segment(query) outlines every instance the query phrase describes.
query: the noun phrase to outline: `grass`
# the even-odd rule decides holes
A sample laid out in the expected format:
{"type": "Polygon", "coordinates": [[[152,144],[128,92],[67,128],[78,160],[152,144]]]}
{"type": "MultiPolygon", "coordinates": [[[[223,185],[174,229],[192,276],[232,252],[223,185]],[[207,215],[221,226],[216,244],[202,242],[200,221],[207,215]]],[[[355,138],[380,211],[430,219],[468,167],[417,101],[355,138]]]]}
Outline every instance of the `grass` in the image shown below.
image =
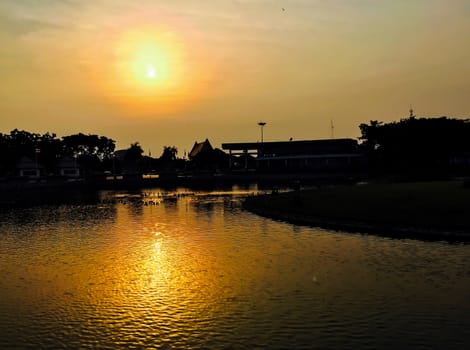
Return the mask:
{"type": "Polygon", "coordinates": [[[463,186],[463,182],[453,181],[447,182],[398,183],[388,184],[373,184],[317,189],[262,196],[249,198],[245,203],[245,208],[261,214],[290,221],[289,218],[298,219],[303,222],[321,225],[322,222],[335,223],[347,223],[353,227],[366,226],[396,229],[396,228],[419,231],[428,230],[451,232],[456,231],[470,233],[470,217],[468,209],[470,202],[470,188],[463,186]]]}

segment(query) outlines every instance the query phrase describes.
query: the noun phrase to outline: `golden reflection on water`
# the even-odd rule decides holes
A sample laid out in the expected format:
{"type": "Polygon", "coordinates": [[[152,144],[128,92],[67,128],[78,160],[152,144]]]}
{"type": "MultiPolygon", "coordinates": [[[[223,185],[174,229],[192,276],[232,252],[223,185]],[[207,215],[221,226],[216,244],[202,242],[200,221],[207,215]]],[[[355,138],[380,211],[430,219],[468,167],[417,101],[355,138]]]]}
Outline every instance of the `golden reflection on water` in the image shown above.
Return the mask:
{"type": "MultiPolygon", "coordinates": [[[[117,205],[116,222],[110,229],[109,235],[113,238],[112,242],[96,259],[90,269],[97,267],[94,276],[95,283],[89,288],[88,293],[91,303],[108,305],[95,310],[100,314],[93,315],[96,320],[106,320],[113,319],[109,314],[119,310],[123,316],[133,320],[147,317],[149,312],[154,316],[159,314],[167,329],[178,329],[180,322],[194,318],[194,322],[210,323],[222,314],[229,312],[227,300],[235,300],[241,292],[236,290],[244,285],[239,283],[243,274],[238,259],[234,259],[232,242],[225,241],[223,236],[214,235],[214,229],[223,231],[223,208],[221,213],[207,213],[211,203],[206,203],[201,210],[188,210],[188,206],[193,204],[189,197],[163,206],[152,207],[117,205]],[[201,221],[206,223],[201,228],[201,221]],[[116,256],[116,250],[121,251],[116,256]]],[[[256,268],[249,272],[253,278],[256,274],[256,268]]],[[[237,244],[237,250],[242,248],[237,244]]]]}
{"type": "MultiPolygon", "coordinates": [[[[145,196],[131,195],[128,202],[106,203],[97,207],[68,207],[50,224],[41,220],[47,213],[28,213],[29,221],[23,225],[15,223],[0,230],[0,274],[0,325],[13,324],[15,329],[31,329],[30,336],[36,337],[38,324],[63,342],[80,339],[70,347],[142,347],[154,346],[206,348],[219,348],[224,344],[253,346],[289,348],[294,337],[297,344],[313,344],[313,340],[330,348],[339,347],[334,339],[349,339],[358,334],[366,334],[368,341],[386,335],[387,328],[405,322],[397,331],[398,339],[432,337],[438,323],[460,314],[456,304],[468,309],[468,251],[463,247],[344,234],[299,227],[273,221],[241,211],[239,202],[227,196],[213,197],[196,194],[163,200],[160,205],[144,205],[145,196]],[[450,297],[435,304],[435,300],[444,295],[450,297]]],[[[26,345],[39,345],[46,338],[38,336],[26,345]]],[[[447,322],[448,335],[459,325],[447,322]]],[[[441,337],[443,343],[451,338],[441,337]]],[[[15,339],[23,339],[19,332],[15,339]]]]}

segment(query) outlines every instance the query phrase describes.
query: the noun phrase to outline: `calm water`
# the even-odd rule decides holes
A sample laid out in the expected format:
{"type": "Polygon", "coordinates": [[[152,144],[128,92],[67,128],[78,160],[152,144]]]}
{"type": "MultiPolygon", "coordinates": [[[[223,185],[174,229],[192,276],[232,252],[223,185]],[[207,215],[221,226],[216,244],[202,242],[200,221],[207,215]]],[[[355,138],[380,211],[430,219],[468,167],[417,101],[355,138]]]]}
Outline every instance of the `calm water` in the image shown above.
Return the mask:
{"type": "Polygon", "coordinates": [[[241,209],[240,197],[257,188],[231,192],[188,192],[163,199],[158,189],[136,193],[104,192],[100,204],[51,206],[1,211],[0,219],[0,348],[41,348],[45,349],[70,348],[252,349],[395,348],[467,348],[470,343],[470,246],[410,240],[398,240],[295,226],[256,216],[241,209]]]}

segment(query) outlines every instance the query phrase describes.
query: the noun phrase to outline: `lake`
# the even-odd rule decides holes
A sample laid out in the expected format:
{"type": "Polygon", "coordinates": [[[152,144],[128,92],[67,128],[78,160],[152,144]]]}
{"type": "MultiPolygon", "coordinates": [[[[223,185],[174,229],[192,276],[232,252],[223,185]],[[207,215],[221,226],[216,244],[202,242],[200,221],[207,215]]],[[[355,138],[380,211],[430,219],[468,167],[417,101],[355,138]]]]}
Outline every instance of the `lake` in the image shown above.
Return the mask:
{"type": "Polygon", "coordinates": [[[221,190],[158,189],[100,192],[97,203],[55,205],[2,209],[0,215],[0,348],[55,349],[59,348],[106,349],[124,348],[161,349],[229,349],[420,348],[464,349],[470,344],[470,245],[388,238],[297,226],[260,217],[242,209],[241,202],[245,195],[259,192],[256,185],[221,190]]]}

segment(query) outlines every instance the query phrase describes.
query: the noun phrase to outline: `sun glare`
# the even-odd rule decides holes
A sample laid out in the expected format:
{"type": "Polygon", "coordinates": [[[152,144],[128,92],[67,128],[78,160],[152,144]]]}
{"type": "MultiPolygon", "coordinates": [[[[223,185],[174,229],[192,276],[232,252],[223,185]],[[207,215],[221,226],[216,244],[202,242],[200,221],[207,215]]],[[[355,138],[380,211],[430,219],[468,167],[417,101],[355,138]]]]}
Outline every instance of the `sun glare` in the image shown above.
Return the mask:
{"type": "Polygon", "coordinates": [[[174,33],[164,29],[158,28],[143,27],[126,31],[117,38],[114,48],[114,73],[108,86],[121,101],[141,109],[146,106],[157,105],[161,106],[170,104],[172,96],[176,96],[186,89],[188,84],[183,73],[187,70],[184,60],[185,52],[180,38],[174,33]]]}
{"type": "Polygon", "coordinates": [[[148,79],[155,79],[156,77],[156,72],[154,66],[150,64],[148,64],[147,67],[146,75],[148,79]]]}
{"type": "Polygon", "coordinates": [[[171,89],[180,84],[182,79],[181,70],[183,69],[182,52],[178,48],[174,39],[167,35],[149,30],[133,32],[125,35],[119,48],[119,65],[120,74],[124,75],[125,82],[142,94],[171,89]]]}
{"type": "Polygon", "coordinates": [[[177,26],[169,27],[146,25],[136,25],[114,34],[110,39],[110,45],[103,58],[112,58],[112,63],[106,66],[100,65],[104,70],[97,71],[95,77],[104,93],[112,102],[126,107],[124,114],[135,116],[150,116],[165,115],[169,112],[174,112],[199,101],[199,97],[204,94],[208,75],[207,70],[200,59],[201,55],[197,39],[193,39],[191,32],[187,32],[177,26]],[[190,41],[193,45],[188,45],[190,41]]]}

